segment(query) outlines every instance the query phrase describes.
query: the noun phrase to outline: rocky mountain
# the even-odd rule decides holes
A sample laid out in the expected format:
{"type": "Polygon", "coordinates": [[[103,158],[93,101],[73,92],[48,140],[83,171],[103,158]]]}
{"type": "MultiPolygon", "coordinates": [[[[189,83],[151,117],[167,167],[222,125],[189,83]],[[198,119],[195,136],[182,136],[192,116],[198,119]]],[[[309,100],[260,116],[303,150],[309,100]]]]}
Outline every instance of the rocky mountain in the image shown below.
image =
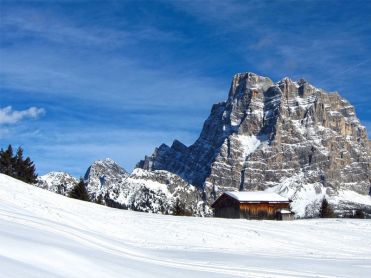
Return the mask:
{"type": "Polygon", "coordinates": [[[78,179],[77,179],[69,174],[64,172],[51,172],[47,174],[42,176],[38,176],[36,186],[63,195],[67,196],[74,186],[78,183],[78,179]]]}
{"type": "Polygon", "coordinates": [[[371,213],[371,197],[369,196],[371,184],[371,164],[369,142],[366,130],[356,116],[354,107],[337,93],[329,93],[310,84],[302,79],[296,82],[286,78],[274,84],[269,78],[250,73],[241,73],[234,76],[227,100],[213,106],[209,117],[205,122],[200,136],[193,145],[187,147],[176,139],[170,147],[164,144],[155,149],[154,153],[138,163],[136,167],[151,171],[164,170],[175,174],[204,191],[209,204],[225,190],[263,190],[274,191],[293,200],[293,210],[300,216],[315,216],[318,211],[320,200],[325,197],[333,204],[339,214],[350,213],[353,209],[362,208],[371,213]]]}
{"type": "Polygon", "coordinates": [[[84,179],[89,196],[90,200],[94,202],[101,203],[107,205],[121,207],[121,203],[120,198],[124,193],[125,187],[123,186],[125,179],[129,176],[128,172],[116,163],[110,158],[107,158],[103,160],[98,160],[93,163],[87,170],[84,176],[84,179]]]}
{"type": "MultiPolygon", "coordinates": [[[[185,181],[177,175],[164,171],[148,171],[140,169],[136,169],[130,174],[118,164],[111,159],[96,160],[86,171],[84,178],[90,201],[112,207],[147,212],[169,214],[208,216],[213,213],[203,200],[203,196],[202,191],[185,181]]],[[[59,194],[67,196],[73,187],[78,183],[77,179],[66,173],[60,172],[52,172],[38,178],[37,186],[59,194]]]]}
{"type": "Polygon", "coordinates": [[[203,191],[185,181],[177,175],[174,174],[167,171],[160,170],[148,171],[137,168],[132,173],[126,181],[126,187],[131,189],[127,199],[128,207],[135,210],[151,212],[159,212],[169,214],[175,214],[203,216],[212,216],[212,209],[204,201],[205,197],[203,191]]]}

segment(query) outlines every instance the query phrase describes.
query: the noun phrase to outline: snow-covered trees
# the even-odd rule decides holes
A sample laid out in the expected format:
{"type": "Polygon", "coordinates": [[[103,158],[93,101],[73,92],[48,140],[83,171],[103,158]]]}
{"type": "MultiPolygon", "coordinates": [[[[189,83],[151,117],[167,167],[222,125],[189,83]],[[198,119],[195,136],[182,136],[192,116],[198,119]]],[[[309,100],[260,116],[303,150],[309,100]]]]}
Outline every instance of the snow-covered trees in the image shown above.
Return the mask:
{"type": "Polygon", "coordinates": [[[6,150],[0,149],[0,173],[2,173],[13,177],[28,183],[32,184],[36,183],[37,176],[35,166],[33,162],[28,156],[24,160],[23,154],[23,150],[20,146],[17,150],[15,155],[13,155],[13,148],[10,144],[6,150]]]}

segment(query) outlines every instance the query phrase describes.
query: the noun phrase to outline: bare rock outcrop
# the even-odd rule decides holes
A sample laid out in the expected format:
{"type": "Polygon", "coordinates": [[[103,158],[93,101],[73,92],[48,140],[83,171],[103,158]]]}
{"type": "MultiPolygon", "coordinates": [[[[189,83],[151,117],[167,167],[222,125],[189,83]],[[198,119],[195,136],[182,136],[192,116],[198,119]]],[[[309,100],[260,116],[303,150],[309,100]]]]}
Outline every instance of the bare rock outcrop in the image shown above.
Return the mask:
{"type": "Polygon", "coordinates": [[[137,167],[150,171],[163,170],[176,174],[186,181],[204,190],[210,203],[222,192],[228,190],[274,190],[293,199],[300,199],[300,192],[313,191],[317,199],[327,195],[334,200],[340,191],[351,191],[364,196],[370,194],[371,176],[370,144],[366,130],[356,116],[354,107],[337,93],[329,93],[310,84],[302,79],[296,82],[286,78],[274,84],[269,78],[250,73],[243,73],[234,75],[227,101],[213,105],[209,118],[205,122],[200,136],[194,144],[188,147],[176,140],[170,147],[164,144],[157,148],[154,153],[138,163],[137,167]]]}

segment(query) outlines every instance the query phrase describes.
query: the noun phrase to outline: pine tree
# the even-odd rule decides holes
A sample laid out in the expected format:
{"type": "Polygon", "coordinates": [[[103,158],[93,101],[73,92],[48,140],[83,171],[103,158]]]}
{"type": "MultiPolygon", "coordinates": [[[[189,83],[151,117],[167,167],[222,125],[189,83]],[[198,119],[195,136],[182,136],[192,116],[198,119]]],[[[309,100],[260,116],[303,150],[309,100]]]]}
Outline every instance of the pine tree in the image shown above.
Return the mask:
{"type": "Polygon", "coordinates": [[[18,179],[24,180],[25,174],[25,166],[23,156],[23,150],[20,146],[17,150],[14,161],[14,166],[15,176],[17,176],[20,178],[18,179]]]}
{"type": "Polygon", "coordinates": [[[80,180],[78,184],[73,188],[69,194],[69,197],[85,201],[89,201],[89,198],[85,183],[81,177],[80,180]]]}
{"type": "Polygon", "coordinates": [[[321,218],[330,218],[334,217],[334,213],[332,208],[330,204],[328,202],[326,198],[323,198],[319,214],[321,218]]]}
{"type": "Polygon", "coordinates": [[[186,209],[185,204],[183,202],[182,203],[178,197],[175,202],[173,211],[173,215],[180,216],[191,216],[192,214],[192,212],[186,209]]]}
{"type": "Polygon", "coordinates": [[[5,152],[2,148],[0,151],[0,173],[2,173],[23,181],[27,183],[33,184],[37,182],[37,177],[35,165],[28,156],[25,160],[23,157],[23,150],[20,146],[17,150],[16,155],[13,155],[13,149],[10,144],[5,152]]]}
{"type": "Polygon", "coordinates": [[[7,150],[4,151],[2,148],[0,151],[0,173],[2,173],[10,176],[14,176],[14,169],[15,159],[13,156],[13,149],[11,145],[9,145],[7,149],[7,150]]]}
{"type": "Polygon", "coordinates": [[[359,209],[358,209],[355,211],[354,218],[364,219],[365,217],[365,215],[363,211],[359,209]]]}
{"type": "Polygon", "coordinates": [[[37,179],[37,176],[35,166],[34,164],[28,156],[23,162],[23,166],[21,166],[25,168],[23,169],[24,173],[24,181],[28,183],[36,183],[37,179]]]}

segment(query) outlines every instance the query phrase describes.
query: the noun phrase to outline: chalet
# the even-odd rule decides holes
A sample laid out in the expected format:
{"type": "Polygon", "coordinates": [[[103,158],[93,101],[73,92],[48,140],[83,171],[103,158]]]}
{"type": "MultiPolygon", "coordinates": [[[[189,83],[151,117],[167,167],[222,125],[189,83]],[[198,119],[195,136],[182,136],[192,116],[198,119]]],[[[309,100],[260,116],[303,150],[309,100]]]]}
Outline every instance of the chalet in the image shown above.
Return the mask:
{"type": "Polygon", "coordinates": [[[265,219],[288,220],[292,219],[292,214],[290,210],[290,201],[286,198],[274,193],[262,192],[250,192],[245,191],[241,192],[224,192],[212,205],[215,217],[232,218],[261,219],[265,219]]]}

